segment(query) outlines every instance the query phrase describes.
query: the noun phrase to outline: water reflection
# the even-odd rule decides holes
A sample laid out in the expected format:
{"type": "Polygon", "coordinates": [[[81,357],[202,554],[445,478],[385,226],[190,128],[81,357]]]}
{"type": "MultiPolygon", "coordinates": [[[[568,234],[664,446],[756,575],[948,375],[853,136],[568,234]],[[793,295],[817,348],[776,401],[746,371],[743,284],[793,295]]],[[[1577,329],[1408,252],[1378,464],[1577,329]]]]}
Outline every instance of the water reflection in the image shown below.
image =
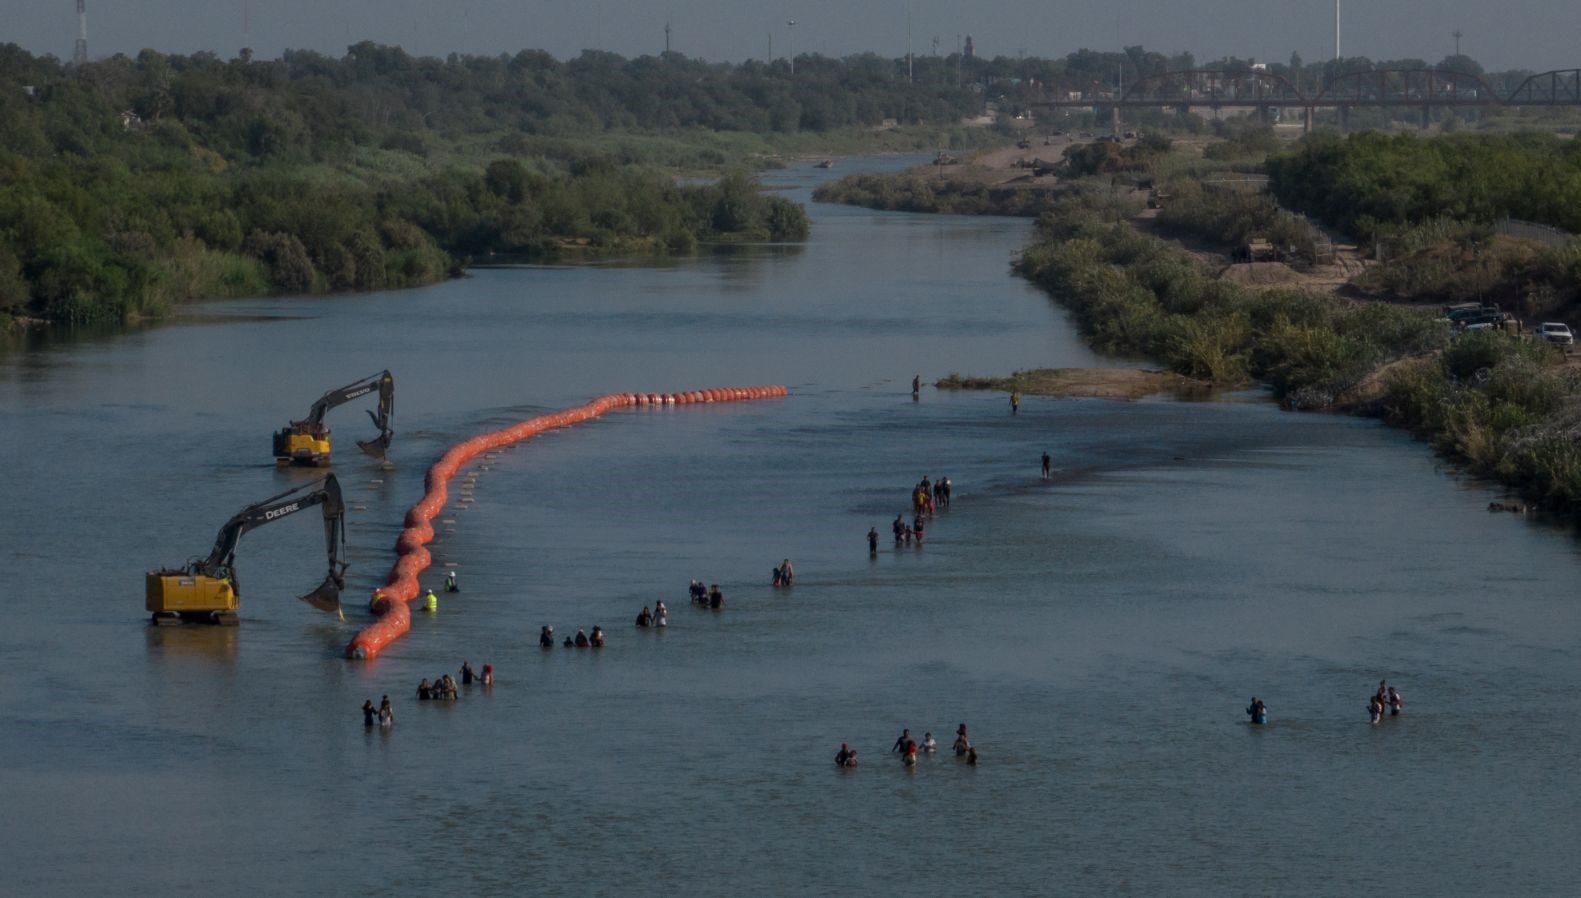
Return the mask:
{"type": "Polygon", "coordinates": [[[155,626],[150,624],[145,627],[145,641],[150,659],[190,658],[220,661],[231,661],[235,659],[239,642],[239,627],[198,624],[174,626],[155,626]]]}

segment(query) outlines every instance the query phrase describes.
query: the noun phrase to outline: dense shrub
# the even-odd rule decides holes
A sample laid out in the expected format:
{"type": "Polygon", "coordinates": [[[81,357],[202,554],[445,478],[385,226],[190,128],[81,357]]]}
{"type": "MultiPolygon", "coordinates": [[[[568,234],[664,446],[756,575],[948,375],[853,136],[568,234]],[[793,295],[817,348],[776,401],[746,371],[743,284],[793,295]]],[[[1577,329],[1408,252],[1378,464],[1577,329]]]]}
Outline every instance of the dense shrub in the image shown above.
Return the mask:
{"type": "Polygon", "coordinates": [[[1535,500],[1571,515],[1581,514],[1581,375],[1549,344],[1493,331],[1471,331],[1453,338],[1434,314],[1381,303],[1361,304],[1299,292],[1254,291],[1217,281],[1165,243],[1096,217],[1072,196],[1040,218],[1038,239],[1023,252],[1016,267],[1072,310],[1096,347],[1112,353],[1153,357],[1180,373],[1231,384],[1250,377],[1268,383],[1290,408],[1317,408],[1376,392],[1370,384],[1382,384],[1375,408],[1389,420],[1423,434],[1441,451],[1465,461],[1476,471],[1518,487],[1535,500]]]}
{"type": "Polygon", "coordinates": [[[1549,134],[1530,132],[1508,135],[1458,134],[1434,138],[1366,132],[1342,138],[1320,133],[1307,138],[1291,154],[1271,156],[1266,163],[1276,197],[1287,207],[1306,212],[1361,238],[1387,234],[1436,218],[1485,223],[1509,216],[1581,233],[1581,144],[1549,134]]]}
{"type": "MultiPolygon", "coordinates": [[[[484,253],[689,252],[706,240],[802,240],[809,227],[803,210],[781,198],[764,196],[741,174],[714,185],[677,186],[668,174],[640,166],[658,147],[589,135],[610,122],[634,127],[652,116],[684,119],[671,104],[713,81],[714,100],[674,126],[754,127],[755,106],[730,92],[758,88],[796,93],[845,84],[819,114],[833,126],[883,118],[884,102],[848,107],[851,96],[871,92],[914,99],[917,113],[950,119],[982,102],[968,91],[898,84],[835,65],[791,80],[737,66],[708,66],[674,58],[646,73],[639,62],[596,53],[564,65],[542,55],[444,61],[409,57],[398,49],[358,43],[342,60],[291,51],[275,61],[168,56],[150,51],[71,67],[0,44],[0,315],[83,321],[156,315],[183,299],[256,293],[378,289],[430,282],[484,253]],[[533,129],[511,143],[528,158],[449,162],[447,156],[477,152],[471,143],[504,127],[533,129]],[[553,121],[565,124],[565,137],[546,137],[553,121]],[[669,93],[659,85],[676,79],[686,82],[669,93]]],[[[715,141],[718,160],[742,157],[737,148],[715,141]]]]}
{"type": "Polygon", "coordinates": [[[1179,179],[1168,184],[1168,198],[1157,215],[1159,226],[1167,233],[1193,236],[1227,246],[1240,246],[1255,237],[1265,239],[1279,247],[1293,249],[1297,257],[1312,261],[1315,247],[1323,238],[1319,231],[1303,218],[1279,207],[1268,195],[1213,188],[1195,179],[1179,179]]]}
{"type": "Polygon", "coordinates": [[[1447,332],[1428,314],[1389,306],[1360,304],[1295,292],[1248,290],[1217,280],[1163,242],[1137,233],[1127,225],[1102,223],[1077,201],[1069,201],[1040,218],[1039,239],[1021,255],[1017,270],[1041,285],[1074,310],[1081,325],[1101,350],[1157,358],[1179,373],[1231,384],[1252,378],[1269,382],[1287,403],[1303,407],[1328,406],[1387,362],[1442,346],[1447,332]]]}

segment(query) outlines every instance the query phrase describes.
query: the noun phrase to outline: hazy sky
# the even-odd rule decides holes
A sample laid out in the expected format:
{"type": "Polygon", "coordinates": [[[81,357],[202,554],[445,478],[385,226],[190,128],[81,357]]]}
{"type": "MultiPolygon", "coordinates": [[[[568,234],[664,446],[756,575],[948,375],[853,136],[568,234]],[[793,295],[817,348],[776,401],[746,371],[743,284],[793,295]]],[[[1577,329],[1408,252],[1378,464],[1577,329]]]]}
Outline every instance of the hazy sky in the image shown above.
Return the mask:
{"type": "MultiPolygon", "coordinates": [[[[714,61],[767,57],[771,35],[774,55],[783,57],[792,41],[787,19],[796,19],[795,48],[834,56],[866,50],[897,56],[906,52],[908,9],[912,47],[919,53],[954,50],[958,35],[972,34],[981,55],[1062,55],[1078,48],[1109,49],[1132,43],[1167,52],[1190,50],[1202,60],[1228,54],[1283,62],[1295,50],[1309,61],[1333,55],[1333,0],[976,0],[972,3],[935,0],[560,0],[88,0],[90,53],[94,57],[150,47],[169,52],[211,50],[229,57],[244,43],[244,6],[250,23],[250,43],[260,55],[275,56],[284,48],[312,49],[339,56],[348,44],[366,38],[430,56],[454,51],[492,54],[534,47],[564,58],[593,47],[631,56],[663,50],[665,21],[673,24],[672,49],[714,61]]],[[[1342,46],[1346,54],[1383,58],[1419,57],[1433,62],[1454,51],[1453,30],[1463,30],[1462,49],[1492,69],[1581,67],[1581,31],[1573,0],[1368,0],[1346,0],[1342,46]]],[[[0,0],[0,40],[69,59],[76,33],[75,0],[0,0]]]]}

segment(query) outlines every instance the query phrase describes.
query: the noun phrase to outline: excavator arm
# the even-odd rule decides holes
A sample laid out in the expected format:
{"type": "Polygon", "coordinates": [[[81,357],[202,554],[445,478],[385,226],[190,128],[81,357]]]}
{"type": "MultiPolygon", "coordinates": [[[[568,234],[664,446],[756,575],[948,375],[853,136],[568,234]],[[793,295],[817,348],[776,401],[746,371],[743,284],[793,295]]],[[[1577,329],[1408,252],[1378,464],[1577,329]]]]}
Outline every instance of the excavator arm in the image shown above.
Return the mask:
{"type": "Polygon", "coordinates": [[[189,573],[215,578],[226,578],[235,586],[234,556],[242,534],[255,528],[315,506],[322,506],[328,562],[328,574],[322,585],[300,599],[323,611],[336,611],[339,606],[339,591],[344,588],[344,571],[348,565],[340,559],[340,550],[345,541],[345,517],[341,491],[335,475],[331,474],[322,479],[284,492],[244,508],[223,525],[207,558],[189,565],[189,573]]]}
{"type": "MultiPolygon", "coordinates": [[[[290,453],[284,448],[292,435],[306,435],[327,440],[324,418],[329,410],[377,391],[378,401],[375,410],[369,410],[369,414],[380,434],[373,440],[356,442],[360,449],[372,457],[383,459],[394,435],[389,425],[393,414],[393,376],[386,370],[375,375],[327,392],[312,404],[307,418],[294,421],[276,436],[276,456],[283,457],[282,452],[290,453]]],[[[323,448],[322,453],[327,460],[328,448],[323,448]]]]}
{"type": "Polygon", "coordinates": [[[393,432],[390,428],[390,422],[393,415],[393,377],[387,370],[378,375],[378,401],[375,409],[366,411],[379,431],[379,435],[376,439],[368,441],[356,441],[359,448],[372,457],[383,459],[393,437],[393,432]]]}

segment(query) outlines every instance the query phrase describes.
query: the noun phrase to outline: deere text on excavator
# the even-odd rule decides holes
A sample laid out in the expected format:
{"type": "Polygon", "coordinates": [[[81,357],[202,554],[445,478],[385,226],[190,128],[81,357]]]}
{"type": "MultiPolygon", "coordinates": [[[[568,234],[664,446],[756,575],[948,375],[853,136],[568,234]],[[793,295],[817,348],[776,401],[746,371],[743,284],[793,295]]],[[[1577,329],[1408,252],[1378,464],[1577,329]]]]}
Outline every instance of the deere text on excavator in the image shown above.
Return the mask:
{"type": "Polygon", "coordinates": [[[323,611],[337,611],[347,565],[340,560],[340,549],[345,541],[345,516],[340,488],[333,473],[321,479],[292,489],[242,509],[221,527],[209,556],[190,560],[184,568],[149,571],[146,576],[146,607],[156,625],[191,622],[236,625],[239,602],[239,586],[234,567],[234,557],[240,537],[247,531],[314,506],[322,505],[329,569],[323,584],[300,599],[323,611]]]}
{"type": "Polygon", "coordinates": [[[368,412],[380,432],[376,439],[356,443],[366,454],[382,460],[393,436],[389,426],[393,410],[393,376],[386,370],[379,374],[327,392],[313,404],[307,417],[293,422],[274,434],[273,447],[277,465],[328,466],[331,454],[330,431],[323,421],[328,410],[378,390],[377,410],[368,412]]]}

